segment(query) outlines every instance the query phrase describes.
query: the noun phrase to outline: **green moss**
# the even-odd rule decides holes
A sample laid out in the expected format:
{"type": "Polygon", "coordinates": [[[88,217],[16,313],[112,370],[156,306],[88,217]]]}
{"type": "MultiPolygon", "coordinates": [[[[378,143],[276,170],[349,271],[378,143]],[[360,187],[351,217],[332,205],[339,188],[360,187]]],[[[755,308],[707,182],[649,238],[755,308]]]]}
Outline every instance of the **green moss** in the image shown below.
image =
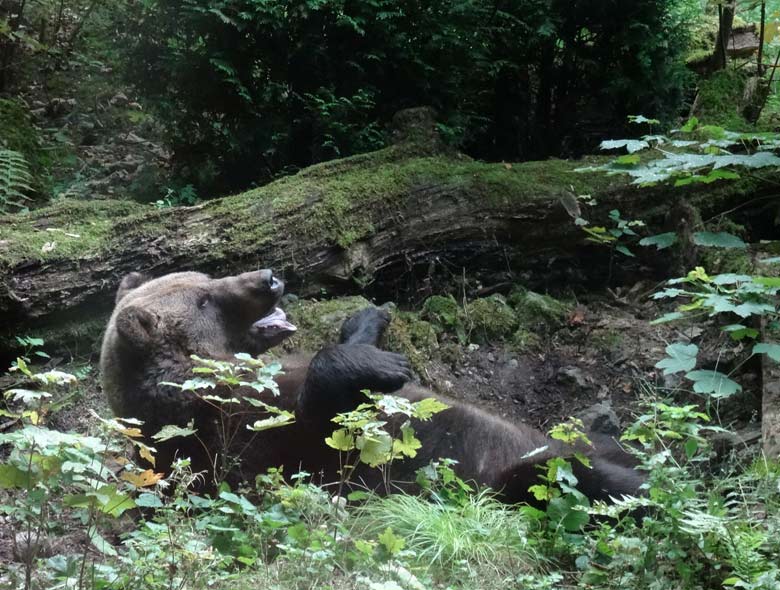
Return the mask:
{"type": "Polygon", "coordinates": [[[455,328],[462,323],[462,315],[461,308],[455,300],[453,296],[443,296],[435,295],[426,299],[423,304],[422,309],[421,316],[429,320],[441,331],[455,328]]]}
{"type": "Polygon", "coordinates": [[[477,342],[486,342],[496,339],[502,339],[507,337],[516,329],[518,322],[515,312],[500,295],[494,295],[489,297],[476,299],[468,303],[465,308],[465,314],[469,331],[470,340],[477,342]]]}
{"type": "Polygon", "coordinates": [[[709,275],[724,273],[751,274],[755,272],[755,266],[751,255],[749,249],[700,248],[699,253],[699,264],[705,268],[709,275]]]}
{"type": "MultiPolygon", "coordinates": [[[[420,187],[441,186],[455,198],[465,193],[479,202],[481,215],[524,215],[524,205],[537,199],[549,202],[570,191],[596,196],[627,189],[630,178],[591,172],[581,173],[574,170],[604,162],[609,158],[593,158],[575,162],[552,160],[508,165],[477,162],[465,157],[439,155],[416,157],[406,148],[395,146],[380,151],[317,165],[257,189],[202,204],[193,215],[209,222],[203,232],[209,247],[196,240],[197,255],[212,260],[256,258],[258,251],[272,252],[278,259],[301,260],[312,247],[334,245],[345,249],[342,268],[343,278],[358,281],[372,260],[364,255],[361,245],[377,228],[388,224],[388,217],[403,215],[404,208],[420,187]]],[[[123,243],[171,228],[181,229],[178,210],[158,211],[141,205],[63,202],[14,219],[0,217],[0,264],[13,265],[30,259],[49,261],[67,256],[73,258],[97,255],[123,243]],[[48,241],[45,227],[66,228],[69,233],[79,234],[82,239],[59,239],[54,251],[41,251],[48,241]],[[74,214],[70,220],[60,214],[69,208],[74,214]]],[[[724,188],[708,187],[707,198],[719,189],[731,194],[751,190],[737,181],[724,188]]],[[[178,246],[184,251],[190,242],[178,246]]]]}
{"type": "Polygon", "coordinates": [[[40,261],[66,257],[87,258],[105,251],[116,237],[114,230],[116,221],[143,210],[139,205],[126,201],[76,201],[64,199],[49,207],[32,212],[0,216],[0,266],[11,266],[23,261],[40,261]]]}
{"type": "Polygon", "coordinates": [[[360,310],[372,305],[364,297],[356,296],[321,301],[315,300],[299,300],[287,306],[285,310],[293,324],[297,326],[298,332],[284,343],[284,349],[288,351],[315,352],[327,345],[338,342],[340,330],[343,323],[348,317],[360,310]]]}
{"type": "Polygon", "coordinates": [[[426,375],[425,369],[428,362],[438,355],[438,342],[436,330],[432,324],[419,318],[417,314],[409,312],[395,312],[386,334],[387,349],[405,354],[418,375],[426,375]]]}
{"type": "Polygon", "coordinates": [[[684,57],[685,62],[689,64],[694,64],[703,62],[711,58],[714,52],[719,27],[716,15],[703,15],[691,26],[690,33],[690,38],[687,52],[684,57]]]}
{"type": "Polygon", "coordinates": [[[519,327],[513,335],[510,342],[512,349],[519,353],[523,353],[537,349],[541,346],[541,339],[538,334],[528,330],[524,327],[519,327]]]}
{"type": "Polygon", "coordinates": [[[66,257],[84,258],[98,254],[108,248],[115,238],[114,226],[118,220],[143,210],[138,204],[126,201],[77,201],[64,199],[47,208],[28,213],[0,216],[0,266],[11,266],[22,261],[41,261],[66,257]]]}
{"type": "Polygon", "coordinates": [[[747,75],[743,70],[737,70],[733,68],[729,68],[713,73],[708,79],[702,80],[699,84],[699,91],[696,114],[700,121],[710,126],[717,126],[734,131],[744,131],[752,129],[752,125],[747,122],[741,112],[743,96],[747,75]]]}
{"type": "MultiPolygon", "coordinates": [[[[709,274],[726,273],[749,274],[755,273],[755,266],[750,249],[730,249],[702,247],[697,249],[699,265],[705,268],[709,274]]],[[[719,232],[726,232],[747,239],[747,231],[745,227],[723,216],[714,227],[707,226],[708,231],[719,232]]]]}
{"type": "Polygon", "coordinates": [[[570,306],[550,296],[529,291],[520,286],[516,286],[509,295],[508,302],[514,308],[519,324],[527,330],[554,329],[564,324],[571,310],[570,306]]]}
{"type": "Polygon", "coordinates": [[[500,206],[563,194],[573,186],[579,192],[597,194],[604,190],[626,185],[628,180],[597,173],[574,172],[577,168],[606,161],[602,158],[584,162],[554,160],[508,165],[477,162],[465,157],[435,156],[414,157],[398,145],[380,151],[313,166],[299,173],[254,190],[210,203],[207,207],[219,213],[241,211],[242,215],[230,219],[223,229],[232,251],[244,244],[253,248],[277,238],[280,227],[262,223],[269,213],[282,220],[305,208],[305,215],[294,215],[295,226],[290,228],[300,235],[337,244],[346,249],[370,235],[391,214],[399,214],[395,205],[419,187],[438,184],[451,187],[456,193],[459,188],[484,192],[485,205],[500,206]]]}

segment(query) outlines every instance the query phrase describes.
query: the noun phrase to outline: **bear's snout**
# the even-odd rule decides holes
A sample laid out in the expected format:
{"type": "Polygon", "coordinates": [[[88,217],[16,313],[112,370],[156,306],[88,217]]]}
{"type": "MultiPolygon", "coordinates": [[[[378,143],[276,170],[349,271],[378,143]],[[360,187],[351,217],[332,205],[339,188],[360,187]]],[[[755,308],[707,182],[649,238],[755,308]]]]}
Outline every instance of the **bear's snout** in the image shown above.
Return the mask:
{"type": "MultiPolygon", "coordinates": [[[[244,273],[234,278],[242,287],[251,290],[258,290],[263,293],[269,293],[275,296],[280,297],[284,289],[284,282],[274,276],[273,271],[269,269],[263,269],[261,270],[244,273]]],[[[229,277],[227,280],[231,280],[229,277]]]]}

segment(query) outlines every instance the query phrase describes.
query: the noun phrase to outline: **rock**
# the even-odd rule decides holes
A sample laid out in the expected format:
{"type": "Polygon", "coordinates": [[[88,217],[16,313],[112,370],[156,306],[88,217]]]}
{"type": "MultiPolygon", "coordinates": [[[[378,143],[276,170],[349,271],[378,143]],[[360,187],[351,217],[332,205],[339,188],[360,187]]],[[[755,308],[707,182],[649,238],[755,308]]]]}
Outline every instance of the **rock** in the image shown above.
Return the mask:
{"type": "Polygon", "coordinates": [[[472,343],[468,345],[467,350],[470,352],[476,352],[480,347],[478,344],[472,343]]]}
{"type": "Polygon", "coordinates": [[[517,369],[519,365],[519,364],[518,360],[513,358],[513,359],[510,360],[508,364],[510,368],[515,369],[517,369]]]}
{"type": "Polygon", "coordinates": [[[496,360],[495,355],[491,352],[489,352],[487,356],[488,361],[491,362],[495,362],[496,360]]]}
{"type": "Polygon", "coordinates": [[[566,366],[560,368],[557,373],[556,377],[558,384],[576,384],[577,387],[585,389],[591,387],[586,377],[580,368],[572,366],[566,366]]]}
{"type": "Polygon", "coordinates": [[[612,408],[609,402],[601,402],[593,405],[581,412],[578,417],[582,420],[584,426],[587,432],[596,432],[616,437],[621,434],[620,422],[618,416],[612,408]]]}

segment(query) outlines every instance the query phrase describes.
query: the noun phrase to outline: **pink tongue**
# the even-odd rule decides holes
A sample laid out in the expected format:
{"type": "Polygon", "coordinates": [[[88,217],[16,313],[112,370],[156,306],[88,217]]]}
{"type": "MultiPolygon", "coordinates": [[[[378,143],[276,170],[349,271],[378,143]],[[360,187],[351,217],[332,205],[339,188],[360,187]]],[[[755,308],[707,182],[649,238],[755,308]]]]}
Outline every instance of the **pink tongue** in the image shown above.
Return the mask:
{"type": "Polygon", "coordinates": [[[279,308],[275,308],[273,312],[257,321],[252,325],[256,328],[265,333],[289,332],[293,332],[297,330],[296,326],[295,326],[287,320],[285,312],[279,308]]]}

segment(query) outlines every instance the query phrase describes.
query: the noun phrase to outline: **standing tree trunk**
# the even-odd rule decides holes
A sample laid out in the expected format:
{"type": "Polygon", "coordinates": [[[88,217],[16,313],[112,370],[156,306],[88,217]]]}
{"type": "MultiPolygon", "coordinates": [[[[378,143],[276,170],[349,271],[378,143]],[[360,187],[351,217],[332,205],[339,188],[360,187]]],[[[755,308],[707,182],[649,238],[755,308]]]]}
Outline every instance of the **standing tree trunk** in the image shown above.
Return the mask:
{"type": "Polygon", "coordinates": [[[736,7],[736,0],[725,0],[718,5],[719,27],[715,50],[712,57],[711,64],[711,71],[716,71],[720,69],[725,69],[727,65],[727,57],[728,43],[731,36],[736,7]]]}

